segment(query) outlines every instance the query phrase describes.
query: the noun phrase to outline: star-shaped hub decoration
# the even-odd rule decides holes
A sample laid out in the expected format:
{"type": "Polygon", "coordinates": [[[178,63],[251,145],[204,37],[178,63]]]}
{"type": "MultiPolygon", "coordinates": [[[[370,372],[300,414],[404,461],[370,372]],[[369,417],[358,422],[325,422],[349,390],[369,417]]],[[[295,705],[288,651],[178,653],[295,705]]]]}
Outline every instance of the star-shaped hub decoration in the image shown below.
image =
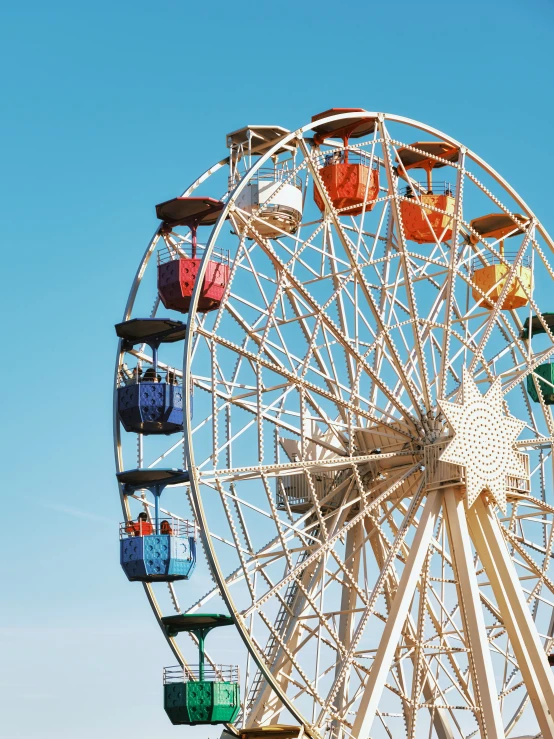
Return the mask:
{"type": "Polygon", "coordinates": [[[526,424],[503,411],[503,398],[500,379],[495,380],[485,395],[481,394],[473,378],[464,367],[462,381],[462,403],[451,403],[444,400],[438,400],[439,405],[454,433],[454,437],[440,456],[440,461],[458,465],[465,468],[466,491],[466,507],[470,508],[483,490],[488,490],[502,511],[506,513],[506,490],[507,476],[526,478],[527,474],[521,454],[514,447],[514,443],[526,424]]]}

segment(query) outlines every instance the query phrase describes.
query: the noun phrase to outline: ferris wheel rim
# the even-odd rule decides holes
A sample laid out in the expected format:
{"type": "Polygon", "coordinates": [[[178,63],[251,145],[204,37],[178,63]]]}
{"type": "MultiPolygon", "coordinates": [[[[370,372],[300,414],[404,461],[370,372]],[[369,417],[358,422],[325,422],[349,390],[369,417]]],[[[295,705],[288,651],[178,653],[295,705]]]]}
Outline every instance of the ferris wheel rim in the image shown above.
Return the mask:
{"type": "MultiPolygon", "coordinates": [[[[140,261],[131,284],[124,311],[122,321],[127,321],[131,316],[137,294],[148,264],[163,230],[163,223],[160,223],[156,228],[146,248],[140,261]]],[[[121,428],[118,420],[116,403],[117,397],[117,374],[121,366],[122,350],[122,340],[119,338],[116,352],[115,373],[113,400],[113,435],[116,472],[123,471],[121,456],[121,428]]],[[[228,163],[230,157],[226,157],[211,165],[184,190],[181,197],[186,197],[209,177],[228,163]]],[[[126,510],[122,505],[124,515],[126,510]]]]}
{"type": "MultiPolygon", "coordinates": [[[[131,284],[124,311],[122,321],[126,321],[130,319],[141,283],[151,258],[155,250],[163,229],[163,222],[156,227],[140,261],[131,284]]],[[[113,428],[113,444],[116,473],[124,471],[121,440],[121,425],[118,418],[117,395],[117,380],[122,364],[124,353],[122,349],[122,339],[119,337],[117,345],[114,376],[112,408],[113,428]]],[[[169,636],[162,622],[162,611],[157,600],[152,583],[142,583],[145,594],[160,629],[169,647],[181,666],[186,666],[187,662],[175,639],[169,636]]],[[[229,161],[227,157],[210,166],[184,190],[182,197],[187,196],[213,174],[223,167],[229,161]]],[[[127,496],[123,494],[123,485],[118,482],[118,489],[122,511],[125,521],[130,521],[130,512],[127,496]]]]}

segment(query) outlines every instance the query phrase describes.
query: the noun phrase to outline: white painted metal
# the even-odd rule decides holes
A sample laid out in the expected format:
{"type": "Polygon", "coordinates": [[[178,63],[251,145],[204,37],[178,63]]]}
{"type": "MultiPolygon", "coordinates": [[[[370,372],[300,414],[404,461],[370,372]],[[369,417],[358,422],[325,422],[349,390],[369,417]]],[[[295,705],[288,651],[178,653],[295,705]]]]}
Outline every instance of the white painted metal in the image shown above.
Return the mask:
{"type": "Polygon", "coordinates": [[[428,496],[398,587],[367,681],[363,687],[363,693],[353,726],[353,735],[359,739],[367,739],[383,692],[386,676],[390,669],[394,656],[422,570],[441,505],[441,494],[437,491],[432,491],[428,496]]]}
{"type": "Polygon", "coordinates": [[[507,549],[502,539],[502,534],[497,522],[481,499],[477,500],[473,510],[469,510],[469,522],[477,550],[488,575],[503,617],[503,623],[508,633],[541,730],[544,736],[554,736],[554,680],[522,590],[507,549]]]}
{"type": "Polygon", "coordinates": [[[502,739],[504,735],[495,679],[484,620],[480,602],[478,584],[475,574],[471,544],[464,508],[464,498],[467,494],[465,489],[447,488],[444,492],[444,507],[451,546],[451,553],[458,582],[460,608],[464,628],[471,652],[471,664],[472,680],[477,687],[476,696],[480,711],[478,718],[482,734],[502,739]]]}

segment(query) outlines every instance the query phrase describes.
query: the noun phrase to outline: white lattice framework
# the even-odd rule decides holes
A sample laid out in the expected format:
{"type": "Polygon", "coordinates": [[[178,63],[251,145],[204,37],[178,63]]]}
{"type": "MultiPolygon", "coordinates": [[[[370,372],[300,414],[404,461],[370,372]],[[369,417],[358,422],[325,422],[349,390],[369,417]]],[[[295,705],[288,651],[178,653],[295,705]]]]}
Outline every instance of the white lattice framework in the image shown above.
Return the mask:
{"type": "MultiPolygon", "coordinates": [[[[319,173],[325,152],[344,148],[335,140],[313,141],[321,120],[280,137],[261,157],[253,150],[233,165],[233,179],[228,190],[228,158],[211,168],[185,192],[222,197],[226,208],[208,236],[202,270],[214,248],[231,251],[231,279],[219,311],[197,314],[198,289],[188,316],[172,315],[189,322],[181,375],[187,396],[193,393],[194,411],[186,417],[185,436],[138,440],[138,466],[187,466],[193,480],[171,500],[198,519],[214,586],[192,603],[189,584],[143,586],[157,618],[175,611],[215,610],[222,599],[237,621],[234,648],[245,655],[242,667],[243,708],[237,726],[300,723],[311,737],[509,737],[524,734],[554,737],[554,683],[546,657],[554,642],[554,498],[552,485],[554,424],[549,405],[530,401],[526,379],[554,353],[554,339],[544,315],[554,298],[553,243],[527,205],[495,171],[460,143],[427,126],[398,116],[366,113],[377,121],[374,133],[349,145],[350,151],[363,151],[380,170],[380,189],[372,210],[356,217],[334,208],[319,173]],[[397,151],[423,138],[459,146],[458,162],[437,160],[456,197],[451,237],[420,245],[405,238],[400,207],[407,181],[412,183],[416,203],[424,190],[397,160],[397,151]],[[260,233],[260,213],[243,211],[236,203],[259,169],[286,159],[291,179],[300,177],[304,198],[303,220],[296,233],[267,238],[260,233]],[[516,257],[507,260],[497,241],[483,238],[469,226],[473,218],[492,211],[508,214],[523,232],[509,240],[516,257]],[[508,268],[501,297],[491,309],[473,278],[475,268],[495,260],[508,268]],[[479,416],[496,441],[485,445],[486,432],[469,430],[452,453],[457,418],[464,415],[465,391],[481,409],[479,416]],[[503,310],[501,305],[525,259],[532,266],[533,281],[526,308],[503,310]],[[489,474],[476,449],[493,450],[502,449],[490,492],[475,489],[475,475],[489,474]],[[533,318],[542,333],[522,339],[523,321],[533,318]],[[312,201],[314,187],[326,205],[322,214],[312,201]],[[496,397],[491,409],[476,396],[496,397]]],[[[168,315],[156,298],[154,254],[162,245],[174,249],[191,238],[184,229],[155,233],[140,264],[124,316],[168,315]]],[[[117,469],[137,467],[136,454],[115,417],[117,469]]],[[[153,361],[146,346],[118,355],[117,368],[153,361]]],[[[181,664],[187,664],[187,642],[167,639],[181,664]]],[[[123,504],[128,517],[148,501],[138,494],[123,504]]],[[[335,115],[346,122],[360,113],[335,115]]]]}

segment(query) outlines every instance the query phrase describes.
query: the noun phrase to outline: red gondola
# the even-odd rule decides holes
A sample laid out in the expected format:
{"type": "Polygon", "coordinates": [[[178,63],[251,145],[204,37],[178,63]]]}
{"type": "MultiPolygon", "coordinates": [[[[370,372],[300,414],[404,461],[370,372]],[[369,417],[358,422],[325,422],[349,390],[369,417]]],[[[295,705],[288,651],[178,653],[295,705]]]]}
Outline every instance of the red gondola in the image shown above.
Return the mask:
{"type": "MultiPolygon", "coordinates": [[[[168,230],[177,226],[186,226],[190,228],[192,237],[190,248],[185,252],[182,245],[169,245],[166,241],[166,248],[158,252],[158,292],[164,307],[183,313],[188,312],[201,261],[203,248],[197,244],[197,230],[199,226],[215,224],[225,204],[211,198],[185,197],[178,197],[155,206],[157,215],[168,230]]],[[[198,303],[198,312],[208,312],[219,307],[229,280],[229,257],[221,253],[214,253],[208,262],[198,303]]]]}

